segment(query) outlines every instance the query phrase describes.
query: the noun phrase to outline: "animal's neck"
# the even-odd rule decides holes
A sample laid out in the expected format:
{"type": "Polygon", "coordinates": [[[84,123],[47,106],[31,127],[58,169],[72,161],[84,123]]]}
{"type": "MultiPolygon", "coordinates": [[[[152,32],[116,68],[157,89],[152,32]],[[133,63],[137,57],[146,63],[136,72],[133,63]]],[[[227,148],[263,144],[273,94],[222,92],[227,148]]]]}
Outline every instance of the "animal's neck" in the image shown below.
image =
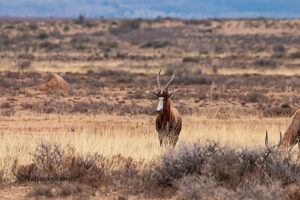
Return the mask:
{"type": "Polygon", "coordinates": [[[164,104],[163,111],[161,115],[163,121],[167,121],[167,122],[171,121],[171,103],[170,99],[167,99],[166,103],[165,101],[164,104]]]}

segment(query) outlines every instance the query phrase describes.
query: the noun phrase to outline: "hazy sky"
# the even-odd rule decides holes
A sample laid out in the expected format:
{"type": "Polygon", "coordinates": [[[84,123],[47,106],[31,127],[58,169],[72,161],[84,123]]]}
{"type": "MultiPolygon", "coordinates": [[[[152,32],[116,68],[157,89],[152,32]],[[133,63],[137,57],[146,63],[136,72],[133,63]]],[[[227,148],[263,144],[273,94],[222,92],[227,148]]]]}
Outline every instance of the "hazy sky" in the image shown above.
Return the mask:
{"type": "Polygon", "coordinates": [[[134,18],[138,17],[145,18],[154,18],[158,16],[165,16],[185,18],[229,17],[227,18],[244,17],[264,17],[287,18],[300,18],[300,0],[0,0],[0,16],[41,16],[48,17],[52,16],[57,17],[77,17],[80,13],[87,17],[99,17],[134,18]]]}

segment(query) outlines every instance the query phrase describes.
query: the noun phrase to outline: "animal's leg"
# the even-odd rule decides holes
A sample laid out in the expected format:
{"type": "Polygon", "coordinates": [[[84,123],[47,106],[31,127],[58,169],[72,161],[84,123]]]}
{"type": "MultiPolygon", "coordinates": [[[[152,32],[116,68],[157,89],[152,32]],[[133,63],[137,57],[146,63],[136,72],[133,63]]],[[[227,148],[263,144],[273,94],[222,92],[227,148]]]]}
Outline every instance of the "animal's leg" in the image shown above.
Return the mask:
{"type": "Polygon", "coordinates": [[[298,151],[300,151],[300,142],[298,140],[298,151]]]}
{"type": "Polygon", "coordinates": [[[172,131],[170,131],[170,124],[171,123],[167,122],[165,131],[164,140],[165,146],[170,146],[171,142],[170,141],[170,134],[172,134],[172,131]]]}
{"type": "Polygon", "coordinates": [[[163,138],[164,136],[162,131],[160,131],[159,133],[158,131],[158,136],[160,144],[161,147],[163,144],[163,138]]]}
{"type": "Polygon", "coordinates": [[[169,135],[167,131],[167,129],[164,133],[163,138],[163,143],[164,147],[166,147],[170,146],[169,139],[169,135]]]}
{"type": "Polygon", "coordinates": [[[164,145],[163,144],[163,138],[159,137],[160,146],[164,145]]]}
{"type": "Polygon", "coordinates": [[[171,144],[174,148],[174,136],[175,130],[171,130],[168,138],[169,146],[171,146],[171,144]]]}
{"type": "Polygon", "coordinates": [[[172,142],[173,147],[175,147],[179,137],[179,135],[175,134],[177,135],[174,135],[172,142]]]}
{"type": "Polygon", "coordinates": [[[175,147],[177,142],[179,138],[179,133],[181,133],[177,130],[179,129],[175,129],[174,131],[173,129],[170,139],[170,145],[171,143],[173,147],[175,147]]]}
{"type": "Polygon", "coordinates": [[[168,147],[169,146],[169,142],[167,136],[165,136],[164,139],[163,144],[164,142],[164,147],[168,147]]]}
{"type": "Polygon", "coordinates": [[[171,143],[174,148],[178,140],[180,132],[179,126],[180,127],[179,125],[171,131],[170,138],[170,144],[171,146],[171,143]]]}

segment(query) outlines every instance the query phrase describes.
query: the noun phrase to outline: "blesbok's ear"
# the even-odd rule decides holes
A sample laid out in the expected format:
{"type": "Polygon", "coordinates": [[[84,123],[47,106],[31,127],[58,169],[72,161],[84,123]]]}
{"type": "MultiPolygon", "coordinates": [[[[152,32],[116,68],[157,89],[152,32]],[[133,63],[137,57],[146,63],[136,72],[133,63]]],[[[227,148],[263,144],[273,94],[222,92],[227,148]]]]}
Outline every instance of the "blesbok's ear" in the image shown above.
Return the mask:
{"type": "Polygon", "coordinates": [[[152,90],[150,92],[154,97],[158,97],[156,92],[152,90]]]}
{"type": "Polygon", "coordinates": [[[265,145],[267,148],[268,149],[269,149],[268,138],[268,133],[266,129],[265,141],[265,145]]]}
{"type": "Polygon", "coordinates": [[[174,94],[174,92],[170,92],[169,94],[169,98],[172,98],[174,94]]]}
{"type": "Polygon", "coordinates": [[[280,137],[279,141],[278,146],[282,144],[282,134],[280,130],[280,137]]]}

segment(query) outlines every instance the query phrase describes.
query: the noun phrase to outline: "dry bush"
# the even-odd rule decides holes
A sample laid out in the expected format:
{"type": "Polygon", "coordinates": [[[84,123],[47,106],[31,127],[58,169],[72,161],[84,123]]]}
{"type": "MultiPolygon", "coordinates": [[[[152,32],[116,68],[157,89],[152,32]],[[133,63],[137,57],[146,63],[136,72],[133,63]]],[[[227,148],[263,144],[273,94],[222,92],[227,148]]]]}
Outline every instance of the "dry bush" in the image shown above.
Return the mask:
{"type": "Polygon", "coordinates": [[[12,83],[11,80],[10,80],[7,78],[2,78],[4,79],[0,79],[0,86],[4,88],[6,88],[10,87],[12,83]]]}
{"type": "Polygon", "coordinates": [[[270,99],[266,96],[260,93],[256,92],[252,92],[245,95],[241,96],[240,95],[240,99],[247,103],[250,102],[252,103],[261,102],[267,103],[269,100],[270,99]]]}
{"type": "Polygon", "coordinates": [[[119,26],[115,28],[111,28],[110,31],[111,34],[115,35],[124,34],[122,33],[127,33],[140,28],[141,20],[139,19],[129,19],[122,21],[121,25],[119,25],[119,26]]]}
{"type": "Polygon", "coordinates": [[[1,114],[2,116],[6,116],[9,117],[14,115],[15,113],[15,106],[12,104],[8,102],[3,102],[0,106],[1,114]]]}
{"type": "Polygon", "coordinates": [[[281,53],[282,54],[286,52],[286,47],[285,49],[284,45],[280,44],[278,44],[273,47],[273,51],[276,53],[281,53]]]}
{"type": "Polygon", "coordinates": [[[100,41],[98,44],[99,48],[101,49],[103,53],[107,53],[111,51],[111,49],[116,49],[118,47],[118,43],[116,42],[104,42],[100,41]]]}
{"type": "Polygon", "coordinates": [[[101,76],[109,78],[110,83],[111,82],[120,83],[131,84],[135,86],[135,87],[138,85],[143,86],[147,84],[147,81],[145,81],[145,75],[141,74],[129,73],[131,72],[120,70],[121,71],[108,70],[103,70],[94,76],[103,77],[101,76]]]}
{"type": "Polygon", "coordinates": [[[123,193],[137,194],[146,191],[153,191],[152,189],[155,185],[150,179],[150,170],[143,169],[144,160],[136,161],[131,158],[126,158],[120,155],[109,157],[104,157],[98,154],[80,156],[75,153],[75,149],[69,146],[63,146],[52,143],[42,143],[37,146],[35,152],[32,154],[33,158],[33,163],[26,165],[17,167],[15,163],[15,175],[18,182],[37,181],[43,184],[36,187],[28,194],[31,197],[63,197],[71,195],[89,196],[97,189],[112,187],[123,193]]]}
{"type": "Polygon", "coordinates": [[[44,101],[33,103],[21,103],[21,107],[26,110],[30,110],[34,111],[38,113],[48,113],[46,114],[53,113],[59,114],[68,113],[72,113],[93,114],[97,114],[106,113],[110,114],[115,113],[119,115],[123,115],[130,114],[134,115],[137,114],[155,114],[154,105],[142,106],[137,105],[133,103],[130,106],[117,103],[112,105],[105,102],[99,101],[80,102],[76,102],[73,104],[66,102],[62,102],[53,100],[44,100],[44,101]]]}
{"type": "Polygon", "coordinates": [[[144,90],[140,89],[136,90],[132,91],[134,92],[129,91],[128,93],[128,97],[132,99],[146,99],[146,94],[144,90]]]}
{"type": "Polygon", "coordinates": [[[144,160],[135,161],[131,158],[125,158],[121,155],[117,155],[107,160],[106,168],[110,170],[109,174],[115,185],[120,192],[125,193],[136,194],[145,192],[145,190],[152,192],[152,186],[156,187],[151,179],[151,172],[149,168],[143,168],[144,160]]]}
{"type": "Polygon", "coordinates": [[[197,63],[200,61],[200,58],[196,57],[183,57],[182,59],[182,63],[192,62],[197,63]]]}
{"type": "MultiPolygon", "coordinates": [[[[158,159],[146,164],[143,160],[138,161],[118,155],[110,157],[106,157],[96,154],[83,157],[76,154],[74,149],[70,147],[63,147],[56,144],[44,143],[39,145],[33,155],[33,163],[28,165],[19,167],[16,173],[18,182],[31,181],[38,181],[45,184],[36,188],[29,194],[30,196],[61,197],[72,195],[91,195],[94,191],[104,187],[109,191],[116,191],[123,196],[143,194],[144,197],[155,198],[202,199],[288,199],[283,188],[298,184],[297,179],[300,169],[299,157],[293,160],[292,155],[279,152],[274,149],[237,149],[227,146],[222,146],[214,142],[209,142],[204,145],[197,143],[188,145],[183,143],[178,149],[167,151],[158,159]]],[[[288,196],[296,195],[296,191],[292,190],[288,192],[288,196]]]]}
{"type": "Polygon", "coordinates": [[[57,44],[47,41],[43,41],[45,42],[41,42],[39,45],[40,48],[43,49],[47,50],[48,51],[52,50],[56,48],[59,48],[60,47],[59,44],[57,44]]]}
{"type": "Polygon", "coordinates": [[[80,14],[77,19],[76,19],[73,21],[75,25],[76,24],[80,25],[84,27],[91,28],[97,25],[95,23],[91,23],[91,20],[85,19],[84,15],[80,14]]]}
{"type": "Polygon", "coordinates": [[[65,102],[60,102],[49,100],[45,100],[40,102],[34,103],[28,103],[30,102],[23,103],[22,102],[21,107],[26,110],[32,110],[39,113],[48,113],[46,114],[53,113],[61,114],[65,112],[66,112],[72,108],[72,105],[65,102]]]}
{"type": "Polygon", "coordinates": [[[15,25],[13,24],[9,24],[5,26],[4,29],[14,29],[15,27],[15,25]]]}
{"type": "Polygon", "coordinates": [[[212,84],[212,81],[210,77],[206,75],[203,75],[201,69],[196,69],[194,70],[185,65],[181,64],[168,64],[166,68],[166,74],[170,76],[171,75],[175,72],[176,76],[175,80],[174,78],[174,83],[177,84],[184,84],[188,85],[193,84],[208,85],[212,84]]]}
{"type": "Polygon", "coordinates": [[[153,49],[163,48],[171,45],[171,42],[167,41],[149,41],[139,47],[144,48],[155,48],[153,49]]]}
{"type": "Polygon", "coordinates": [[[162,186],[171,186],[179,188],[179,197],[182,199],[197,199],[205,197],[227,199],[231,196],[237,199],[243,198],[264,199],[277,199],[283,197],[282,187],[295,183],[297,175],[300,171],[299,160],[293,161],[291,155],[285,155],[273,149],[266,150],[262,149],[257,149],[251,150],[245,149],[241,151],[235,149],[227,146],[221,146],[217,143],[211,142],[204,146],[196,143],[190,146],[182,144],[179,149],[165,153],[160,159],[160,163],[153,167],[152,179],[162,186]],[[215,187],[218,190],[214,191],[215,187]]]}
{"type": "Polygon", "coordinates": [[[65,25],[63,29],[65,32],[68,32],[70,29],[71,28],[67,25],[65,25]]]}
{"type": "Polygon", "coordinates": [[[253,62],[253,66],[257,67],[270,68],[275,68],[279,65],[278,62],[274,61],[276,60],[268,59],[258,59],[253,62]]]}
{"type": "MultiPolygon", "coordinates": [[[[180,104],[176,106],[176,110],[177,108],[179,112],[184,115],[191,115],[197,113],[199,113],[199,108],[197,107],[190,107],[185,104],[180,104]]],[[[177,96],[173,96],[175,97],[177,96]]],[[[174,99],[176,98],[172,98],[174,99]]]]}
{"type": "Polygon", "coordinates": [[[101,165],[101,163],[104,159],[103,156],[96,154],[83,157],[75,154],[74,148],[67,146],[63,147],[54,143],[42,143],[36,147],[36,150],[33,154],[33,163],[25,166],[21,166],[16,170],[15,174],[18,182],[34,181],[43,182],[59,182],[61,181],[78,182],[95,188],[110,182],[106,175],[104,174],[104,170],[101,165]]]}
{"type": "Polygon", "coordinates": [[[242,199],[265,200],[272,199],[272,200],[276,199],[281,200],[285,199],[289,199],[285,193],[284,192],[282,187],[276,183],[275,183],[271,185],[266,185],[251,183],[253,184],[243,185],[239,186],[235,195],[236,197],[236,199],[242,199]]]}
{"type": "Polygon", "coordinates": [[[18,79],[20,76],[20,72],[15,72],[7,71],[5,75],[6,76],[9,78],[14,79],[18,79]]]}
{"type": "Polygon", "coordinates": [[[37,166],[45,171],[49,171],[58,170],[61,166],[64,152],[63,148],[60,145],[56,144],[47,144],[43,142],[41,144],[37,146],[34,153],[33,154],[34,159],[36,162],[37,166]]]}
{"type": "Polygon", "coordinates": [[[50,36],[45,32],[41,32],[37,35],[37,39],[43,40],[48,38],[50,36]]]}
{"type": "Polygon", "coordinates": [[[77,24],[83,24],[85,22],[85,18],[84,15],[80,14],[77,19],[74,20],[74,23],[77,24]]]}
{"type": "Polygon", "coordinates": [[[157,181],[158,184],[163,185],[171,186],[174,180],[177,180],[181,178],[186,175],[195,173],[197,174],[201,174],[201,170],[204,165],[207,158],[206,151],[201,151],[202,149],[200,145],[195,144],[191,150],[186,146],[182,146],[178,151],[174,152],[170,150],[170,151],[166,153],[161,156],[161,163],[153,167],[153,172],[152,176],[153,180],[157,181]]]}
{"type": "Polygon", "coordinates": [[[18,59],[33,60],[35,59],[35,56],[33,54],[29,53],[20,53],[22,54],[18,54],[17,57],[18,59]]]}
{"type": "Polygon", "coordinates": [[[82,34],[75,34],[72,38],[71,42],[70,40],[71,44],[75,45],[74,44],[86,43],[90,42],[90,39],[86,36],[88,35],[82,34]]]}
{"type": "Polygon", "coordinates": [[[31,61],[29,60],[19,60],[18,62],[18,66],[19,70],[24,70],[30,68],[31,65],[31,61]]]}
{"type": "Polygon", "coordinates": [[[276,106],[278,107],[273,107],[267,108],[263,110],[263,117],[290,117],[295,113],[296,109],[289,106],[285,107],[287,106],[276,106]]]}
{"type": "Polygon", "coordinates": [[[208,19],[204,19],[200,20],[196,19],[191,19],[187,20],[184,20],[184,24],[191,25],[202,25],[208,27],[212,25],[212,20],[208,19]]]}
{"type": "Polygon", "coordinates": [[[298,51],[293,53],[292,53],[288,56],[291,58],[295,59],[300,58],[300,51],[298,51]]]}
{"type": "Polygon", "coordinates": [[[177,191],[176,199],[232,199],[255,199],[259,200],[264,199],[283,199],[287,197],[283,193],[283,189],[276,184],[269,186],[262,185],[252,184],[246,186],[242,185],[238,187],[236,191],[231,190],[220,186],[216,180],[207,178],[202,176],[194,175],[189,175],[191,176],[186,176],[179,180],[176,184],[178,188],[178,193],[177,191]]]}
{"type": "Polygon", "coordinates": [[[1,109],[6,108],[10,108],[14,107],[13,104],[12,104],[9,102],[2,102],[4,103],[0,104],[0,107],[1,109]]]}
{"type": "Polygon", "coordinates": [[[2,47],[3,45],[2,49],[4,49],[10,46],[13,42],[9,37],[7,34],[1,33],[0,36],[0,43],[2,47]]]}
{"type": "Polygon", "coordinates": [[[14,116],[15,112],[15,109],[14,108],[11,108],[7,109],[1,109],[1,115],[4,116],[8,117],[13,116],[14,116]]]}
{"type": "Polygon", "coordinates": [[[217,182],[214,180],[204,177],[202,177],[198,175],[187,175],[177,181],[175,184],[178,189],[176,197],[176,199],[188,200],[189,199],[197,200],[198,199],[234,199],[235,197],[234,192],[218,186],[217,182]]]}
{"type": "Polygon", "coordinates": [[[36,22],[32,22],[28,24],[29,29],[34,31],[35,30],[39,29],[38,28],[38,26],[36,22]]]}

